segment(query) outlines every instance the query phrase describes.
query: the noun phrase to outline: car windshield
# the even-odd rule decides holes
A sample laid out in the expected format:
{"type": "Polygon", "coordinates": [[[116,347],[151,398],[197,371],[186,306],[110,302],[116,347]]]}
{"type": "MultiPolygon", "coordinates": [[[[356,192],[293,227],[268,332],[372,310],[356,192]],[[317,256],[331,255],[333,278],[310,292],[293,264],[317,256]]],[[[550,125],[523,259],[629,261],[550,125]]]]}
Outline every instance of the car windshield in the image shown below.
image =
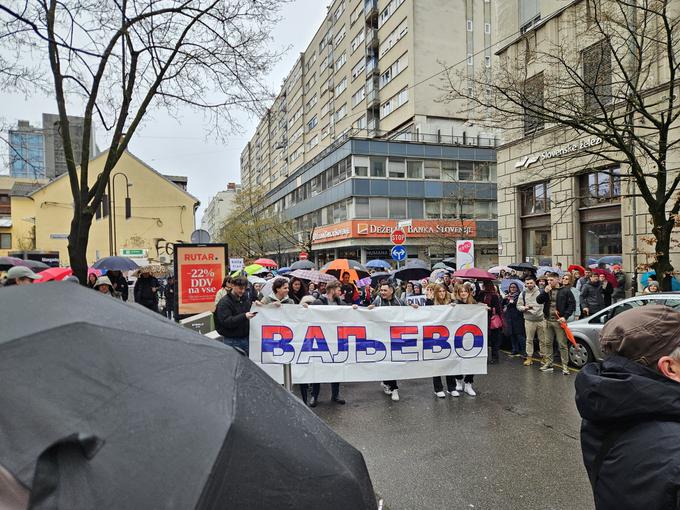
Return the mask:
{"type": "Polygon", "coordinates": [[[612,318],[628,310],[642,306],[653,304],[660,304],[668,306],[677,310],[680,310],[680,294],[676,297],[670,297],[662,295],[656,296],[646,296],[624,301],[610,308],[606,311],[596,316],[592,319],[591,323],[605,323],[612,318]]]}

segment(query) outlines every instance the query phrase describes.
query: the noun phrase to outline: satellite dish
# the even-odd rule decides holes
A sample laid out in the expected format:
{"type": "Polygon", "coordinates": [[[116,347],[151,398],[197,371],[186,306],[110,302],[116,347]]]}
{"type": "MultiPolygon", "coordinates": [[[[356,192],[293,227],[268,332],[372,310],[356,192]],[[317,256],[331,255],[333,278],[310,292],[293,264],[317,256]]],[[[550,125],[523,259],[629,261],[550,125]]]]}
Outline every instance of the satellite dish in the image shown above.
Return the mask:
{"type": "Polygon", "coordinates": [[[201,229],[197,229],[192,232],[191,237],[191,242],[197,244],[203,244],[210,243],[211,237],[208,231],[201,229]]]}

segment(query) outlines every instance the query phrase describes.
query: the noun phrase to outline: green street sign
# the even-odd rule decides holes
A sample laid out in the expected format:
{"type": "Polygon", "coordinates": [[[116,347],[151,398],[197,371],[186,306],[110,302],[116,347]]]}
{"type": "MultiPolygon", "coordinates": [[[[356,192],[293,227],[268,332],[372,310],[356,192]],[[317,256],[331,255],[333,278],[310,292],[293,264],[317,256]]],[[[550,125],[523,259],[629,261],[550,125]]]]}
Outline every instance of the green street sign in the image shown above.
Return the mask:
{"type": "Polygon", "coordinates": [[[120,252],[121,256],[132,257],[142,257],[146,256],[147,250],[143,249],[121,249],[120,252]]]}

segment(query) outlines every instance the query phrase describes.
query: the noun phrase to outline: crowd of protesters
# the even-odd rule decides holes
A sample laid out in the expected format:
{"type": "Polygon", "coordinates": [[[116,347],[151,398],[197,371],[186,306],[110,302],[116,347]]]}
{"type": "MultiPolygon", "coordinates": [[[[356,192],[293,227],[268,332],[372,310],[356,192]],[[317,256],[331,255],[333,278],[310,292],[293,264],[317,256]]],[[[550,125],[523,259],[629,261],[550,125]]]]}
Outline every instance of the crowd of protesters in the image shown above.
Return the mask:
{"type": "MultiPolygon", "coordinates": [[[[550,272],[538,277],[531,271],[500,271],[497,281],[467,281],[453,277],[454,270],[438,273],[437,277],[419,281],[395,282],[388,276],[359,288],[348,272],[341,273],[339,281],[313,283],[296,277],[288,278],[270,273],[252,283],[246,275],[226,278],[215,298],[215,316],[216,328],[224,342],[248,354],[249,320],[256,316],[258,305],[296,305],[305,307],[323,305],[331,305],[373,308],[384,306],[414,306],[473,304],[484,306],[487,312],[489,339],[488,364],[498,364],[501,346],[504,342],[510,345],[510,357],[523,357],[523,366],[530,366],[539,359],[541,372],[552,372],[555,366],[553,348],[556,342],[562,360],[568,360],[568,342],[562,323],[596,313],[625,295],[625,275],[618,265],[611,269],[620,284],[615,289],[607,278],[588,269],[560,272],[550,272]],[[509,285],[503,285],[503,280],[511,280],[509,285]]],[[[432,378],[434,393],[438,398],[459,397],[462,393],[475,397],[473,374],[432,378]]],[[[320,385],[314,384],[309,388],[305,385],[300,386],[301,400],[313,407],[317,405],[320,385]]],[[[394,401],[400,400],[398,381],[390,380],[381,382],[382,390],[394,401]]],[[[340,385],[334,382],[331,386],[332,401],[342,405],[346,402],[340,396],[340,385]]],[[[561,363],[562,373],[569,376],[568,363],[561,363]]],[[[655,292],[653,281],[646,291],[655,292]]]]}

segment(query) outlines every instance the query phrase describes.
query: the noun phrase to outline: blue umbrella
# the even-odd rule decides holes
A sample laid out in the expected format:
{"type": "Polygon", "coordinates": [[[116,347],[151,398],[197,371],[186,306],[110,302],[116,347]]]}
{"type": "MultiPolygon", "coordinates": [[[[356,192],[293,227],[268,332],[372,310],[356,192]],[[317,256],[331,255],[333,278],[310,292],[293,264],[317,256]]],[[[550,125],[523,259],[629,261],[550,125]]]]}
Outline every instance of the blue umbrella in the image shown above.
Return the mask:
{"type": "MultiPolygon", "coordinates": [[[[641,283],[643,287],[647,287],[649,283],[650,276],[657,274],[652,270],[645,273],[641,276],[641,283]]],[[[677,278],[673,278],[672,282],[671,291],[680,291],[680,282],[677,278]]],[[[661,284],[659,281],[659,288],[661,288],[661,284]]]]}
{"type": "Polygon", "coordinates": [[[547,273],[549,272],[556,273],[561,276],[564,272],[558,268],[554,267],[546,266],[539,266],[537,270],[537,277],[539,277],[543,276],[547,273]]]}
{"type": "Polygon", "coordinates": [[[95,262],[92,267],[99,270],[116,271],[129,271],[139,269],[139,265],[129,258],[120,256],[108,256],[110,257],[105,257],[95,262]]]}
{"type": "Polygon", "coordinates": [[[285,274],[293,270],[289,267],[281,267],[283,268],[279,268],[276,272],[278,274],[285,274]]]}
{"type": "Polygon", "coordinates": [[[510,285],[512,283],[518,284],[517,285],[521,293],[524,289],[524,284],[520,280],[514,279],[504,278],[501,282],[500,287],[502,292],[507,293],[510,285]]]}
{"type": "Polygon", "coordinates": [[[602,257],[595,262],[599,265],[601,264],[610,265],[618,264],[621,265],[622,263],[622,257],[620,256],[604,256],[606,257],[602,257]]]}
{"type": "Polygon", "coordinates": [[[383,269],[391,269],[391,264],[383,260],[377,259],[376,259],[368,262],[367,262],[365,266],[370,268],[383,269]]]}

